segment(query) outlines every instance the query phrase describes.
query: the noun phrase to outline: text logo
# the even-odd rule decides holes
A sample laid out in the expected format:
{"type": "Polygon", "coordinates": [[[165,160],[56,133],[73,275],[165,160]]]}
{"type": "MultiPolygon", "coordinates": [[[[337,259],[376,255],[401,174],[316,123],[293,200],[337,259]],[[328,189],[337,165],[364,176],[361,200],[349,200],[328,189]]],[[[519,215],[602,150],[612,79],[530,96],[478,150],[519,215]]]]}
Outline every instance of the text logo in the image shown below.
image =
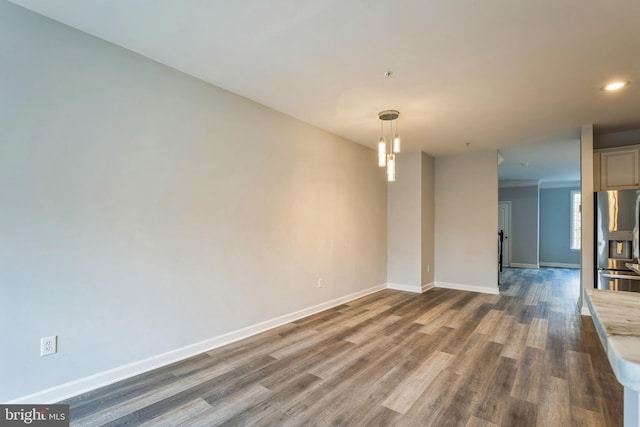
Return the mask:
{"type": "Polygon", "coordinates": [[[64,427],[69,427],[69,405],[57,404],[53,405],[0,405],[0,427],[9,426],[15,426],[64,427]]]}

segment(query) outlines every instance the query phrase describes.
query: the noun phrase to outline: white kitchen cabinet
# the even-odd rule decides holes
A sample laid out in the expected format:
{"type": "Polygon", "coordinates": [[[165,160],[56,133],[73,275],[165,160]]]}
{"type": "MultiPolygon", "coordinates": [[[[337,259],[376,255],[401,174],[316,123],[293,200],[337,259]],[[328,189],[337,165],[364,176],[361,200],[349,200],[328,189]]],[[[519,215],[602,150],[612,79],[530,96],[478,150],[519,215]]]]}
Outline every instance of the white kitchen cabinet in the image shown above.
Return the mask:
{"type": "Polygon", "coordinates": [[[599,150],[600,156],[600,190],[605,191],[609,190],[634,189],[640,187],[639,165],[640,157],[640,146],[635,146],[618,149],[613,149],[599,150]]]}

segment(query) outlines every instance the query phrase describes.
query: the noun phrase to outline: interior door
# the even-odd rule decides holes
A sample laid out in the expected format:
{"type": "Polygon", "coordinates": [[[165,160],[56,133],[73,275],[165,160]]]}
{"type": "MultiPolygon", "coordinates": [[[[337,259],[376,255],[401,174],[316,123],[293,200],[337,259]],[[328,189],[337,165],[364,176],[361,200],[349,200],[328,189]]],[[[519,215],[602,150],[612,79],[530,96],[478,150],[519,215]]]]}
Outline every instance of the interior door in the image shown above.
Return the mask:
{"type": "Polygon", "coordinates": [[[510,233],[511,229],[510,225],[511,219],[511,201],[506,201],[504,202],[499,202],[499,209],[498,211],[499,215],[498,232],[502,230],[504,234],[503,247],[503,266],[508,267],[510,263],[510,233]]]}

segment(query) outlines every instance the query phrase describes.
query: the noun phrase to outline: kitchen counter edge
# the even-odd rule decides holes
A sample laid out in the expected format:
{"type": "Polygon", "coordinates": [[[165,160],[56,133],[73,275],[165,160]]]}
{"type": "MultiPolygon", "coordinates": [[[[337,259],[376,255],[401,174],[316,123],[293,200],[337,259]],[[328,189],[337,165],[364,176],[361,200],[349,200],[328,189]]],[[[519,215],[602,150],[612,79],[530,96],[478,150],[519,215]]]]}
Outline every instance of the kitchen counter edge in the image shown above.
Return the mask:
{"type": "MultiPolygon", "coordinates": [[[[636,391],[640,391],[640,351],[640,293],[591,289],[587,289],[585,293],[587,303],[595,326],[610,363],[618,381],[624,386],[636,391]],[[629,300],[637,298],[637,313],[623,312],[623,316],[637,319],[630,334],[619,335],[608,332],[615,328],[619,322],[618,318],[621,314],[613,313],[593,299],[597,299],[602,298],[615,304],[616,299],[628,304],[629,300]]],[[[620,310],[629,310],[624,304],[620,304],[620,310]]]]}

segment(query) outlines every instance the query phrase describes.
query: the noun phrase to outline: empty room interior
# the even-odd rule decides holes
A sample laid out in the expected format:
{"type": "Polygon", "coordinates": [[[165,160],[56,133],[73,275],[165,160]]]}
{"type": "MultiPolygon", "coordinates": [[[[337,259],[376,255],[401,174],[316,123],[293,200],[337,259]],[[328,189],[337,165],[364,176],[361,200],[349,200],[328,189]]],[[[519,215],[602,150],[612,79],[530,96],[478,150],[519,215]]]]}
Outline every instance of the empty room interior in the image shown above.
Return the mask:
{"type": "Polygon", "coordinates": [[[59,404],[71,425],[450,426],[640,426],[640,218],[640,1],[489,2],[277,1],[156,2],[0,0],[0,396],[5,418],[59,404]]]}

